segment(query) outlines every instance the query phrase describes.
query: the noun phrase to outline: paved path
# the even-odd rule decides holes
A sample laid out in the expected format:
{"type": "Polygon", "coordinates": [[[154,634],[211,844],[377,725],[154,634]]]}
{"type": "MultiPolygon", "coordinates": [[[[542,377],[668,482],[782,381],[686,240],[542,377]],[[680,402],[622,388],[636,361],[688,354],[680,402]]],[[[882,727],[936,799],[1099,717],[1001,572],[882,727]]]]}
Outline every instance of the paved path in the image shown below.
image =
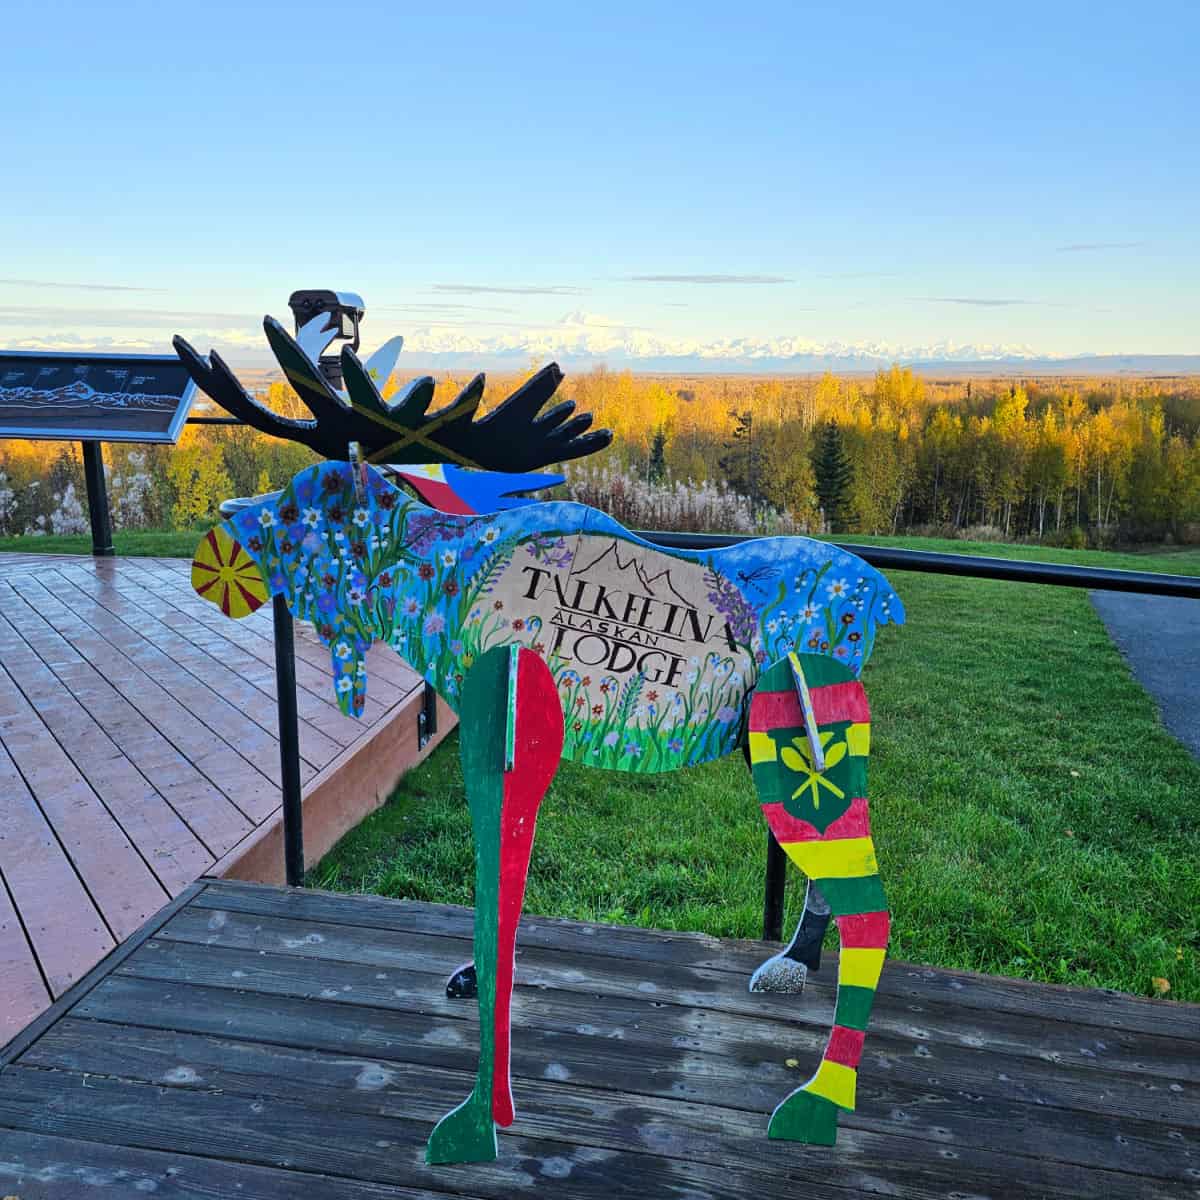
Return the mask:
{"type": "Polygon", "coordinates": [[[1091,600],[1116,644],[1128,660],[1136,677],[1158,704],[1165,727],[1200,758],[1200,601],[1184,598],[1149,596],[1110,592],[1092,592],[1091,600]]]}

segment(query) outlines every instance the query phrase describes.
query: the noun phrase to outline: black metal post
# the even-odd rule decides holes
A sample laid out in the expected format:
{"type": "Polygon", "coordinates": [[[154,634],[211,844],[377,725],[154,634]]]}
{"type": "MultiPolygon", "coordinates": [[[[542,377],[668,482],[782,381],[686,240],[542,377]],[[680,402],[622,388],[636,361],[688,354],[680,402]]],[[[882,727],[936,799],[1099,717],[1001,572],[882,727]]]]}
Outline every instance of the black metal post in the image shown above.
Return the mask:
{"type": "Polygon", "coordinates": [[[437,695],[434,689],[426,682],[423,686],[421,709],[418,715],[418,750],[423,749],[437,732],[437,695]]]}
{"type": "Polygon", "coordinates": [[[786,854],[772,832],[768,829],[764,893],[763,928],[763,940],[782,941],[782,936],[786,879],[786,854]]]}
{"type": "Polygon", "coordinates": [[[101,445],[98,441],[84,440],[82,444],[84,470],[92,538],[92,551],[95,556],[113,556],[115,552],[113,547],[111,522],[104,473],[101,445]]]}
{"type": "Polygon", "coordinates": [[[286,883],[290,886],[302,886],[304,872],[303,827],[293,620],[283,596],[275,595],[273,599],[273,620],[282,792],[282,810],[286,883]]]}

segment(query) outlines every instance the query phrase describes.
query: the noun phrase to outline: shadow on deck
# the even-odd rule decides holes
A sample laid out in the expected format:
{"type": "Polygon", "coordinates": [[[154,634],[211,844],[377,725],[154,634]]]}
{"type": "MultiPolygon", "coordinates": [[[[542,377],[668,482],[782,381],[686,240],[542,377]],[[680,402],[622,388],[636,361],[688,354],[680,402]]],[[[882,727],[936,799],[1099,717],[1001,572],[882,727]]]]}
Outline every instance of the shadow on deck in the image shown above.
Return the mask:
{"type": "Polygon", "coordinates": [[[259,1200],[549,1196],[846,1198],[865,1193],[905,1197],[1182,1197],[1200,1193],[1200,1007],[890,963],[884,970],[860,1078],[858,1111],[844,1117],[837,1147],[819,1149],[765,1139],[766,1114],[816,1065],[833,1012],[833,964],[825,966],[802,998],[748,994],[745,979],[765,954],[763,944],[528,918],[519,937],[513,1056],[517,1124],[501,1133],[498,1163],[428,1168],[422,1153],[433,1122],[468,1093],[478,1044],[475,1003],[445,999],[443,980],[470,955],[471,913],[457,908],[205,880],[187,891],[0,1053],[0,1190],[21,1197],[253,1197],[259,1200]]]}

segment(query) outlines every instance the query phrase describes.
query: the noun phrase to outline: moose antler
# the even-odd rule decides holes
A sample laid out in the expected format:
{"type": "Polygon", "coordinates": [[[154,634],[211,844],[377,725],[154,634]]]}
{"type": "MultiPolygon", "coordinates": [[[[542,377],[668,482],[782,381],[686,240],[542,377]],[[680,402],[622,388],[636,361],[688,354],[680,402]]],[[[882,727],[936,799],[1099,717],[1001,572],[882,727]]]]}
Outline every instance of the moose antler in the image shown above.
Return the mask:
{"type": "Polygon", "coordinates": [[[278,415],[250,396],[215,350],[205,359],[180,335],[173,339],[174,348],[197,386],[228,412],[266,434],[302,443],[328,459],[345,459],[351,442],[357,442],[369,462],[447,463],[505,472],[522,472],[588,455],[607,446],[613,438],[610,430],[589,431],[592,414],[574,415],[574,401],[563,401],[542,412],[564,376],[556,363],[543,368],[487,416],[475,419],[484,391],[484,375],[477,375],[448,407],[429,413],[436,385],[430,376],[415,379],[390,403],[384,400],[374,380],[352,349],[343,347],[341,358],[349,403],[332,387],[316,364],[279,322],[269,316],[263,319],[266,337],[286,377],[314,418],[298,419],[278,415]]]}

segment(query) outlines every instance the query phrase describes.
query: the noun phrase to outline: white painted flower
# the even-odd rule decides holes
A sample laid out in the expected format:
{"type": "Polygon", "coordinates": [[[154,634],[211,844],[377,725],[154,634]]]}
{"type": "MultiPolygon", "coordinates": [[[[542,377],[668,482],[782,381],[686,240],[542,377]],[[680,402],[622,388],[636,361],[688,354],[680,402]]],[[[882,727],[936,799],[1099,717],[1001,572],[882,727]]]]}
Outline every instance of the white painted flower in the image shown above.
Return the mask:
{"type": "Polygon", "coordinates": [[[353,515],[353,521],[355,525],[361,527],[367,524],[369,520],[369,514],[367,510],[363,508],[357,508],[353,515]]]}
{"type": "Polygon", "coordinates": [[[336,689],[339,693],[344,694],[350,691],[353,686],[352,681],[349,676],[344,675],[338,678],[336,685],[336,689]]]}
{"type": "Polygon", "coordinates": [[[827,589],[828,594],[832,597],[840,598],[846,595],[849,590],[849,585],[847,580],[843,579],[837,579],[828,584],[827,589]]]}
{"type": "Polygon", "coordinates": [[[800,613],[800,618],[806,622],[810,622],[818,617],[820,611],[814,604],[810,603],[804,606],[800,613]]]}
{"type": "Polygon", "coordinates": [[[351,648],[347,642],[340,641],[335,648],[335,654],[340,660],[345,661],[349,659],[352,653],[351,648]]]}
{"type": "Polygon", "coordinates": [[[498,538],[499,534],[498,528],[494,526],[489,526],[484,532],[482,536],[482,540],[484,544],[491,544],[498,538]]]}
{"type": "Polygon", "coordinates": [[[318,509],[309,507],[304,510],[302,518],[303,523],[314,529],[320,523],[321,515],[318,509]]]}
{"type": "Polygon", "coordinates": [[[365,660],[360,660],[357,664],[355,674],[360,677],[365,677],[366,673],[366,667],[365,660]]]}
{"type": "Polygon", "coordinates": [[[443,567],[449,568],[453,566],[456,562],[454,551],[447,549],[441,554],[441,560],[443,567]]]}
{"type": "Polygon", "coordinates": [[[258,519],[260,526],[265,529],[275,525],[275,515],[273,511],[269,509],[263,509],[260,513],[258,519]]]}
{"type": "Polygon", "coordinates": [[[773,619],[768,621],[766,627],[769,634],[774,634],[778,631],[779,625],[778,620],[773,619]]]}
{"type": "Polygon", "coordinates": [[[686,677],[686,681],[688,684],[692,684],[696,682],[698,678],[698,672],[693,669],[686,677]]]}

